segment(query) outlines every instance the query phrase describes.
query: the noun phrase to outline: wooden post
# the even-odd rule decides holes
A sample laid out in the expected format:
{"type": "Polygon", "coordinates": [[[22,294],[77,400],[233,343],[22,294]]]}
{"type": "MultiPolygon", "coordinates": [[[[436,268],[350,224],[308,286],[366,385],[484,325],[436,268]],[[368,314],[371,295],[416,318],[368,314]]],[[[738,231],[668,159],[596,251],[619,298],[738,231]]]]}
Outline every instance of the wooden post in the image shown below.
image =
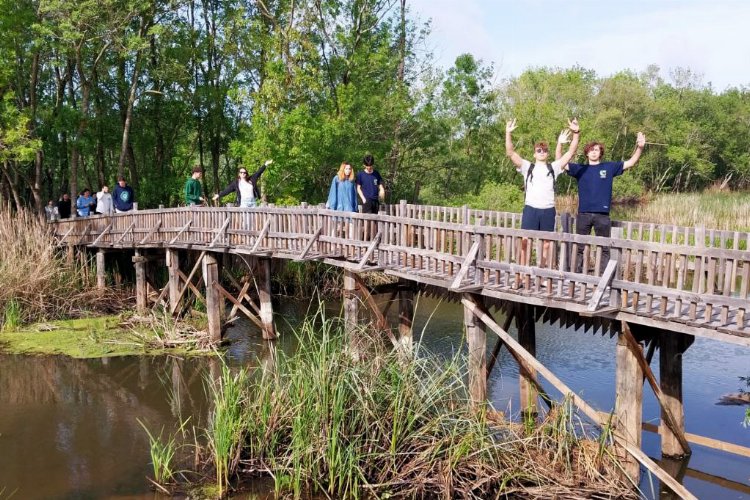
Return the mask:
{"type": "Polygon", "coordinates": [[[132,260],[134,261],[136,280],[136,308],[139,314],[143,314],[147,311],[147,292],[146,269],[146,259],[141,254],[139,250],[135,250],[135,255],[132,260]]]}
{"type": "MultiPolygon", "coordinates": [[[[610,247],[609,260],[613,260],[617,262],[617,267],[613,279],[618,280],[622,279],[623,273],[621,262],[622,258],[620,247],[610,247]]],[[[609,302],[610,306],[620,308],[621,306],[621,294],[620,289],[615,289],[610,287],[610,297],[609,302]]],[[[623,232],[622,227],[611,227],[611,238],[618,240],[622,239],[623,232]]],[[[602,264],[606,266],[607,262],[602,264]]]]}
{"type": "Polygon", "coordinates": [[[399,298],[399,341],[406,352],[411,352],[413,341],[412,327],[414,312],[414,291],[410,288],[400,289],[398,294],[399,298]]]}
{"type": "Polygon", "coordinates": [[[96,283],[97,289],[104,289],[106,285],[105,259],[105,251],[99,249],[96,254],[96,283]]]}
{"type": "Polygon", "coordinates": [[[343,281],[344,279],[344,302],[343,306],[344,310],[344,323],[346,336],[348,337],[348,344],[354,360],[359,359],[359,340],[356,334],[358,322],[358,315],[359,299],[356,286],[356,279],[353,272],[344,269],[343,281]]]}
{"type": "MultiPolygon", "coordinates": [[[[644,375],[636,357],[629,347],[624,334],[619,332],[616,350],[616,375],[615,432],[629,444],[638,449],[641,447],[643,383],[644,375]]],[[[639,463],[631,455],[625,455],[623,465],[624,471],[637,485],[639,477],[639,463]]]]}
{"type": "MultiPolygon", "coordinates": [[[[518,341],[521,346],[533,356],[536,357],[535,323],[533,306],[519,303],[515,305],[516,309],[515,319],[518,332],[518,341]]],[[[531,371],[529,374],[523,366],[519,366],[519,375],[520,405],[524,414],[536,416],[537,412],[537,399],[538,393],[535,385],[533,381],[536,376],[536,371],[529,367],[531,371]]]]}
{"type": "Polygon", "coordinates": [[[276,339],[276,334],[273,319],[273,314],[270,273],[270,259],[264,258],[258,259],[257,272],[258,276],[257,279],[259,299],[260,319],[263,325],[263,338],[266,340],[276,339]]]}
{"type": "Polygon", "coordinates": [[[211,342],[216,343],[220,342],[221,338],[221,312],[224,302],[214,284],[219,282],[218,265],[215,256],[208,251],[203,258],[202,263],[202,268],[205,287],[205,292],[206,308],[208,320],[208,329],[211,342]]]}
{"type": "MultiPolygon", "coordinates": [[[[473,407],[477,408],[484,404],[487,398],[486,355],[486,326],[473,312],[471,309],[464,305],[464,323],[466,331],[468,350],[468,365],[469,387],[470,399],[473,407]]],[[[470,300],[481,306],[483,302],[482,296],[474,295],[470,300]]]]}
{"type": "MultiPolygon", "coordinates": [[[[659,339],[660,345],[660,377],[660,386],[667,406],[678,426],[684,433],[685,425],[685,419],[682,392],[682,356],[693,340],[692,336],[672,332],[662,331],[659,339]]],[[[684,450],[674,434],[665,423],[664,411],[662,409],[661,421],[659,432],[661,436],[661,444],[662,456],[669,457],[684,456],[684,450]]]]}
{"type": "Polygon", "coordinates": [[[169,301],[169,307],[170,313],[174,313],[179,308],[180,292],[180,279],[179,275],[180,267],[178,250],[174,249],[166,249],[166,264],[168,271],[169,301]]]}

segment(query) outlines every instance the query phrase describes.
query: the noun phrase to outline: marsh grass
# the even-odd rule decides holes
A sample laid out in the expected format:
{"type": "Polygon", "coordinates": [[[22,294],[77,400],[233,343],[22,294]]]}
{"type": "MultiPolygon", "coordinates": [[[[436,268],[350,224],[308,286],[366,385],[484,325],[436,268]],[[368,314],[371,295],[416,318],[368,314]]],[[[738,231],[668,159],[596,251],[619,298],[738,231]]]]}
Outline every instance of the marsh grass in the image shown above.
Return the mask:
{"type": "Polygon", "coordinates": [[[665,223],[683,226],[692,226],[703,225],[707,228],[738,231],[750,231],[750,193],[734,192],[721,192],[707,191],[703,193],[666,193],[655,196],[646,202],[624,211],[625,218],[631,220],[665,223]]]}
{"type": "Polygon", "coordinates": [[[0,241],[4,242],[0,249],[0,325],[13,324],[17,325],[56,319],[78,317],[95,312],[111,313],[121,309],[123,302],[121,292],[111,289],[95,290],[95,273],[92,260],[81,252],[71,261],[56,247],[46,224],[33,214],[23,211],[13,213],[7,210],[0,210],[0,241]]]}
{"type": "Polygon", "coordinates": [[[318,491],[332,498],[392,497],[407,498],[483,498],[507,495],[540,498],[579,497],[636,497],[630,485],[619,479],[617,463],[610,452],[608,440],[587,439],[569,401],[557,406],[536,429],[509,422],[488,407],[473,411],[467,397],[466,367],[458,356],[446,362],[421,350],[412,360],[386,350],[382,343],[371,338],[362,361],[354,361],[339,321],[327,319],[320,312],[297,329],[298,350],[290,354],[278,353],[274,367],[249,374],[242,370],[234,374],[225,367],[219,380],[210,387],[215,406],[207,433],[216,479],[222,491],[232,476],[272,475],[277,494],[301,497],[318,491]]]}
{"type": "Polygon", "coordinates": [[[149,441],[149,449],[155,482],[161,487],[172,480],[174,476],[173,465],[173,460],[175,456],[177,446],[174,434],[166,439],[161,438],[165,429],[161,429],[158,436],[155,436],[139,418],[138,422],[147,434],[149,441]]]}

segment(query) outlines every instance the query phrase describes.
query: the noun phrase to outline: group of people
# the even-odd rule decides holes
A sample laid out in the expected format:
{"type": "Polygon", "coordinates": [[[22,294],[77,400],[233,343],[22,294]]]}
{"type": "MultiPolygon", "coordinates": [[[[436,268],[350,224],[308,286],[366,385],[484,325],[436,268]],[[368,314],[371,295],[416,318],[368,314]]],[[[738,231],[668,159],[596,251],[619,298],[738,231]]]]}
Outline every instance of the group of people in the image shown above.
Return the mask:
{"type": "MultiPolygon", "coordinates": [[[[645,134],[637,132],[635,151],[627,161],[603,161],[606,146],[600,142],[588,142],[583,149],[587,160],[586,164],[570,163],[578,147],[580,136],[580,127],[576,119],[569,120],[568,128],[559,135],[554,162],[549,162],[549,148],[546,142],[534,143],[533,162],[524,159],[515,151],[512,141],[512,133],[517,127],[515,118],[507,122],[505,140],[506,153],[520,174],[524,176],[525,200],[522,217],[522,230],[555,231],[555,185],[557,177],[564,172],[577,180],[579,199],[576,234],[589,235],[593,229],[596,236],[609,237],[611,233],[610,212],[614,179],[638,163],[646,142],[645,134]],[[562,154],[562,146],[573,133],[567,153],[562,154]]],[[[576,261],[576,269],[580,271],[584,246],[578,245],[576,261]]],[[[528,260],[528,254],[523,243],[521,251],[521,259],[525,264],[528,260]]],[[[609,249],[605,246],[601,251],[604,263],[609,259],[609,249]]],[[[542,251],[543,266],[548,250],[548,241],[542,251]]]]}
{"type": "MultiPolygon", "coordinates": [[[[123,176],[119,176],[117,185],[113,193],[109,193],[109,188],[106,184],[102,186],[100,191],[93,195],[91,189],[87,188],[81,191],[75,203],[76,215],[80,217],[88,217],[95,214],[108,215],[127,212],[133,209],[135,198],[134,191],[123,176]]],[[[48,221],[53,221],[70,218],[72,211],[72,201],[68,193],[64,193],[56,203],[50,199],[45,209],[45,214],[48,221]]]]}

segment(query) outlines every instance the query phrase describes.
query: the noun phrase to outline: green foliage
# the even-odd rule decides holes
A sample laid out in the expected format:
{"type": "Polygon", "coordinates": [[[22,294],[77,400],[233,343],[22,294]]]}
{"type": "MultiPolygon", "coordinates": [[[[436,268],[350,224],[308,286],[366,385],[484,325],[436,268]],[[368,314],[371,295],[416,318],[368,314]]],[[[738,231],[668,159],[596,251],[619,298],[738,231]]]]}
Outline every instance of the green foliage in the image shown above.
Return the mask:
{"type": "Polygon", "coordinates": [[[139,424],[143,427],[148,436],[149,442],[149,449],[155,482],[160,485],[164,484],[171,481],[174,475],[172,460],[173,461],[176,449],[176,442],[174,436],[170,436],[167,440],[163,440],[162,435],[165,429],[161,429],[158,436],[153,435],[142,421],[138,420],[139,424]]]}

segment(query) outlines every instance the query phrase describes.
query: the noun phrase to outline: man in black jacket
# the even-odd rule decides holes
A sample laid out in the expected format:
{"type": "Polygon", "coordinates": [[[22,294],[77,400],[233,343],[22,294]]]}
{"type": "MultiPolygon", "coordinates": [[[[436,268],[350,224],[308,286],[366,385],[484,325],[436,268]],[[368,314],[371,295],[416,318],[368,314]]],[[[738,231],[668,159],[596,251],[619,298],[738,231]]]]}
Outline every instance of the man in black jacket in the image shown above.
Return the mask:
{"type": "Polygon", "coordinates": [[[71,214],[71,202],[70,197],[68,193],[64,193],[61,198],[57,203],[57,206],[60,219],[65,219],[70,218],[71,214]]]}

